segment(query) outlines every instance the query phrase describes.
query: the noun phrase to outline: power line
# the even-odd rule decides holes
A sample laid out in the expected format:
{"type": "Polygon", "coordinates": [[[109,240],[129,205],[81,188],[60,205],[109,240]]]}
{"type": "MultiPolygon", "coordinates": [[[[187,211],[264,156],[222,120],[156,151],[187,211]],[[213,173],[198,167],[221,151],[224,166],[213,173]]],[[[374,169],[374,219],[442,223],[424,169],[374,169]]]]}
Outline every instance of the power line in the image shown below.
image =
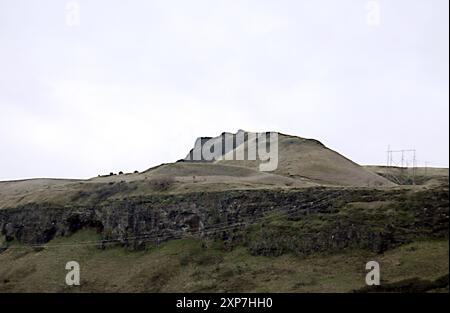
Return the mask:
{"type": "MultiPolygon", "coordinates": [[[[417,161],[416,156],[416,149],[391,150],[390,145],[388,145],[386,170],[393,176],[391,169],[394,166],[399,167],[402,171],[408,168],[412,168],[412,183],[415,184],[416,178],[417,161]],[[400,162],[400,166],[395,160],[393,155],[399,154],[401,155],[400,162]],[[412,167],[409,165],[412,161],[412,167]]],[[[406,173],[409,175],[407,170],[406,173]]]]}
{"type": "MultiPolygon", "coordinates": [[[[80,242],[71,244],[70,243],[54,244],[31,244],[27,247],[10,247],[7,249],[27,249],[28,247],[33,248],[47,248],[60,247],[77,246],[100,245],[109,244],[131,240],[143,240],[143,242],[153,241],[151,240],[163,241],[169,239],[174,239],[193,236],[201,234],[205,234],[229,230],[239,227],[249,225],[249,223],[255,224],[261,221],[276,217],[269,215],[280,212],[283,217],[292,217],[294,213],[298,213],[298,208],[292,208],[287,210],[277,209],[269,211],[263,212],[265,215],[250,221],[244,221],[232,224],[220,223],[215,224],[211,227],[186,234],[183,230],[175,231],[167,235],[158,235],[153,232],[151,233],[141,233],[140,235],[134,236],[110,239],[91,241],[80,242]]],[[[316,204],[311,207],[306,207],[309,209],[317,208],[340,192],[341,191],[337,191],[317,201],[318,202],[311,201],[316,204]]],[[[253,214],[248,214],[246,216],[250,216],[253,214]]],[[[309,234],[315,234],[314,232],[309,234]]]]}

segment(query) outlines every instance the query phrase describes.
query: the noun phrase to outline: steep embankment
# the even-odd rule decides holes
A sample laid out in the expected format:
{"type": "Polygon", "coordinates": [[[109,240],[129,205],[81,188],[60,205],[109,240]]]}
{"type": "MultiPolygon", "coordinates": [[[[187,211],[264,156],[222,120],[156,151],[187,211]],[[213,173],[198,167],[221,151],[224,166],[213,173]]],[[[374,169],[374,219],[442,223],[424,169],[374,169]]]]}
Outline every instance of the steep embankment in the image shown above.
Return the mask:
{"type": "Polygon", "coordinates": [[[107,243],[119,243],[142,249],[147,244],[187,236],[236,240],[242,239],[242,231],[253,239],[249,241],[249,250],[256,254],[270,254],[275,255],[288,251],[305,255],[320,251],[330,251],[347,247],[361,248],[379,252],[418,238],[443,238],[448,236],[448,187],[413,191],[408,189],[386,190],[317,187],[283,191],[265,190],[194,193],[175,195],[157,195],[102,202],[81,206],[69,205],[62,207],[50,204],[34,204],[0,211],[0,228],[6,240],[5,247],[12,239],[31,244],[43,244],[57,236],[67,236],[85,227],[96,227],[107,243]],[[251,226],[263,223],[264,227],[261,232],[251,226]],[[267,222],[287,219],[279,226],[267,222]]]}

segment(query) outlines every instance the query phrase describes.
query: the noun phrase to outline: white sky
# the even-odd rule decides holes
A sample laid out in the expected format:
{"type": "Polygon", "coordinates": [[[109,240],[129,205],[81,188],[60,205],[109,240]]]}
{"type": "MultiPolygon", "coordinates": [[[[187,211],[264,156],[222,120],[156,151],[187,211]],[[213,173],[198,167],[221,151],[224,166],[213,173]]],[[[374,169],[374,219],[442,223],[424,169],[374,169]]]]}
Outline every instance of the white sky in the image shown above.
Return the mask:
{"type": "Polygon", "coordinates": [[[171,162],[184,157],[198,136],[216,136],[225,131],[235,132],[240,128],[252,131],[275,130],[303,137],[314,138],[361,164],[385,164],[387,144],[394,149],[416,148],[419,165],[449,166],[449,0],[361,0],[223,1],[79,0],[79,27],[73,17],[76,12],[66,8],[68,2],[60,0],[0,0],[0,180],[37,177],[64,177],[85,178],[111,172],[143,170],[163,162],[171,162]],[[373,2],[379,5],[379,25],[373,23],[375,14],[373,2]]]}

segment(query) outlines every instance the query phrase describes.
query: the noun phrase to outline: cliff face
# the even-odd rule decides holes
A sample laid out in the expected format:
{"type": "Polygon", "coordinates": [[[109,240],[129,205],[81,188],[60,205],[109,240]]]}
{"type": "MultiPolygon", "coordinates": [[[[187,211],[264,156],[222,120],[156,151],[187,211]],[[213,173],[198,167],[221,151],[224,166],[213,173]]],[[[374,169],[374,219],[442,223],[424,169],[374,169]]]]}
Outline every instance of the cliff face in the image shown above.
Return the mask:
{"type": "Polygon", "coordinates": [[[56,207],[50,204],[32,204],[0,211],[0,231],[4,238],[3,249],[7,248],[9,242],[15,239],[26,244],[42,245],[56,236],[68,236],[82,228],[94,227],[102,235],[103,241],[87,243],[102,247],[115,243],[137,249],[171,239],[189,236],[205,238],[219,238],[231,244],[235,242],[244,243],[253,254],[278,255],[288,251],[304,255],[319,251],[325,251],[353,247],[380,252],[418,238],[448,238],[448,186],[432,189],[412,192],[406,189],[392,190],[329,188],[319,187],[285,191],[265,190],[194,193],[179,195],[159,195],[104,202],[100,204],[80,206],[56,207]]]}

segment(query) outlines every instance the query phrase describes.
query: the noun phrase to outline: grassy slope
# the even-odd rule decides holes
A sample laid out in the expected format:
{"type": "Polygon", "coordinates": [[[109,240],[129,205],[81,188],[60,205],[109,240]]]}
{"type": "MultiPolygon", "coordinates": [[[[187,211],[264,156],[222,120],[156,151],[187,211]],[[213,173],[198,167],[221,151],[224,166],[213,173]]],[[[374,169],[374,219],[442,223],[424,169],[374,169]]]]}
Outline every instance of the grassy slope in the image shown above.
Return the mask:
{"type": "MultiPolygon", "coordinates": [[[[48,248],[39,252],[18,244],[0,254],[0,292],[17,291],[47,291],[88,292],[92,291],[123,292],[187,292],[218,291],[251,292],[345,292],[364,287],[365,263],[371,260],[379,261],[381,268],[381,278],[384,283],[394,282],[414,277],[432,280],[448,273],[448,240],[415,242],[389,251],[382,255],[377,255],[366,251],[350,250],[331,255],[319,254],[306,258],[301,258],[288,254],[277,257],[251,256],[245,247],[237,247],[228,252],[219,243],[209,242],[206,247],[197,239],[185,239],[171,241],[145,251],[129,251],[120,247],[110,247],[103,251],[94,246],[64,246],[48,248]],[[74,259],[80,263],[82,285],[78,287],[65,287],[65,263],[74,259]]],[[[57,238],[50,244],[66,244],[98,239],[98,235],[88,230],[83,230],[68,238],[57,238]]]]}
{"type": "MultiPolygon", "coordinates": [[[[274,173],[282,176],[300,178],[306,179],[319,184],[328,185],[353,186],[383,186],[390,187],[395,186],[390,181],[379,176],[355,163],[336,152],[326,147],[317,141],[298,137],[280,134],[278,138],[278,165],[274,173]]],[[[259,161],[242,161],[231,158],[233,160],[221,160],[216,163],[230,165],[243,166],[257,170],[260,163],[259,161]]],[[[247,154],[247,146],[241,145],[235,151],[247,154]]],[[[228,155],[233,155],[233,152],[229,152],[228,155]]]]}
{"type": "Polygon", "coordinates": [[[101,189],[106,190],[111,189],[111,185],[120,185],[114,188],[117,196],[131,196],[146,195],[161,191],[154,188],[154,183],[163,180],[170,180],[171,188],[163,192],[177,193],[203,191],[215,191],[249,189],[299,188],[320,185],[355,186],[364,187],[370,186],[375,187],[384,186],[388,188],[395,186],[392,182],[358,165],[314,140],[307,140],[302,138],[279,134],[279,161],[277,169],[272,172],[264,172],[258,171],[258,161],[218,161],[214,163],[190,163],[186,162],[163,164],[141,173],[130,173],[119,175],[97,177],[87,180],[47,179],[37,179],[16,181],[0,182],[0,209],[33,203],[51,202],[59,205],[74,204],[80,194],[95,193],[101,189]]]}
{"type": "Polygon", "coordinates": [[[204,163],[200,164],[192,163],[173,163],[164,165],[140,174],[126,174],[93,178],[89,180],[37,179],[17,181],[0,182],[0,209],[14,207],[31,203],[49,202],[59,205],[75,205],[81,195],[100,193],[104,193],[108,196],[125,197],[148,195],[156,193],[179,193],[203,191],[215,191],[249,189],[298,188],[315,186],[316,184],[311,182],[252,170],[247,168],[204,163]],[[162,182],[168,182],[171,187],[163,190],[157,186],[162,182]]]}

